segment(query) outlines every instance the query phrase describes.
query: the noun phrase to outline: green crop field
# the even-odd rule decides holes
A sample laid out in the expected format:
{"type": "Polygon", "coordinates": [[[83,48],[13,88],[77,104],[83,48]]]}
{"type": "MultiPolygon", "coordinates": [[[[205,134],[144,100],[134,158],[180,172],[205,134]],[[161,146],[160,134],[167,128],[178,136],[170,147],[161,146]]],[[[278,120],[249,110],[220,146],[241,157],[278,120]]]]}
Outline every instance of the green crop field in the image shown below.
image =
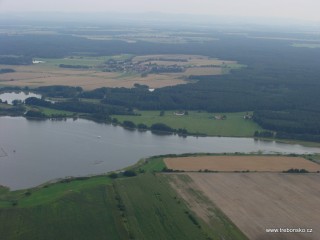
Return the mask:
{"type": "Polygon", "coordinates": [[[134,122],[136,124],[142,123],[147,125],[149,127],[155,123],[163,123],[175,129],[184,128],[190,133],[195,134],[205,134],[210,136],[247,137],[252,137],[255,131],[263,130],[256,123],[251,120],[246,120],[242,117],[246,114],[245,112],[231,113],[222,113],[224,114],[190,111],[189,110],[188,115],[180,116],[174,115],[174,111],[165,111],[164,116],[160,116],[160,111],[138,111],[137,113],[142,115],[140,116],[124,116],[116,115],[112,117],[117,118],[121,122],[126,120],[134,122]],[[227,116],[226,120],[215,120],[214,117],[219,115],[225,115],[227,116]]]}
{"type": "Polygon", "coordinates": [[[140,167],[138,168],[141,169],[143,171],[150,172],[154,171],[157,172],[161,172],[166,166],[163,160],[163,158],[159,157],[155,158],[151,158],[147,159],[145,163],[140,167]]]}
{"type": "Polygon", "coordinates": [[[0,225],[1,239],[5,240],[14,239],[19,239],[23,240],[28,239],[94,239],[125,239],[126,233],[117,219],[121,218],[109,207],[115,205],[113,195],[108,194],[106,186],[97,186],[78,192],[66,192],[63,197],[56,200],[49,204],[44,204],[34,207],[13,207],[0,210],[0,225]]]}
{"type": "Polygon", "coordinates": [[[70,117],[74,116],[74,113],[69,111],[59,110],[44,107],[34,106],[27,106],[26,109],[28,110],[39,111],[45,115],[47,117],[53,117],[59,115],[61,118],[61,116],[70,117]]]}
{"type": "Polygon", "coordinates": [[[47,184],[42,186],[30,189],[14,191],[10,191],[6,188],[0,186],[0,207],[11,206],[13,202],[16,202],[18,207],[33,207],[35,206],[49,203],[61,198],[69,193],[79,192],[85,189],[96,186],[110,184],[112,180],[104,176],[98,176],[85,180],[78,180],[66,181],[62,183],[47,184]]]}
{"type": "Polygon", "coordinates": [[[87,178],[69,179],[56,183],[43,185],[36,188],[11,192],[4,187],[0,187],[0,227],[1,239],[5,240],[26,239],[105,239],[170,239],[174,240],[197,239],[216,239],[216,236],[220,236],[224,239],[246,239],[238,230],[230,234],[229,227],[234,225],[223,216],[217,215],[217,221],[221,223],[219,227],[209,226],[193,213],[170,185],[168,176],[164,174],[152,174],[151,171],[163,165],[162,159],[154,158],[145,165],[147,172],[134,177],[121,177],[113,180],[107,176],[100,176],[87,178]],[[221,228],[221,224],[226,227],[221,228]]]}
{"type": "Polygon", "coordinates": [[[178,199],[176,194],[169,186],[165,176],[155,176],[151,174],[146,174],[142,176],[130,179],[121,179],[115,183],[115,188],[118,193],[119,198],[125,207],[124,215],[125,219],[128,223],[128,228],[130,235],[137,239],[206,239],[206,233],[189,219],[189,215],[185,213],[188,210],[183,202],[178,199]]]}
{"type": "Polygon", "coordinates": [[[66,117],[70,117],[74,114],[73,113],[69,111],[59,110],[49,108],[41,107],[37,107],[37,109],[38,109],[47,116],[50,117],[52,115],[66,115],[66,117]]]}
{"type": "Polygon", "coordinates": [[[105,176],[95,177],[85,180],[76,180],[68,182],[52,184],[34,189],[10,192],[3,188],[0,191],[0,227],[1,239],[7,240],[8,239],[126,239],[127,233],[120,225],[118,214],[112,211],[115,205],[114,197],[107,189],[111,184],[111,180],[105,176]]]}

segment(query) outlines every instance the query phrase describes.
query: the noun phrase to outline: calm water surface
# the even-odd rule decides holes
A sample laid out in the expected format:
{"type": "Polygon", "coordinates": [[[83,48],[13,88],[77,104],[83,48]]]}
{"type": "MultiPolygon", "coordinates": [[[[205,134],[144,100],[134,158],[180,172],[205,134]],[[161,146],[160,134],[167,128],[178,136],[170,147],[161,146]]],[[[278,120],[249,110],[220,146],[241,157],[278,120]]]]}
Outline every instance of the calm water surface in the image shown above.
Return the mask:
{"type": "Polygon", "coordinates": [[[53,121],[49,120],[41,121],[31,121],[21,117],[0,117],[0,185],[8,186],[12,189],[27,188],[41,184],[47,181],[68,176],[81,176],[93,174],[99,174],[120,169],[135,163],[142,158],[154,155],[174,153],[209,152],[215,153],[232,152],[251,152],[256,151],[290,153],[320,153],[320,148],[310,148],[299,145],[292,145],[273,142],[258,141],[248,138],[190,137],[184,138],[173,135],[161,136],[147,132],[129,131],[122,128],[80,119],[80,120],[53,121]]]}
{"type": "Polygon", "coordinates": [[[10,92],[6,93],[2,93],[0,94],[0,98],[3,102],[7,101],[8,103],[9,104],[13,104],[11,103],[15,100],[19,100],[23,101],[28,98],[31,97],[41,98],[41,95],[29,92],[10,92]]]}

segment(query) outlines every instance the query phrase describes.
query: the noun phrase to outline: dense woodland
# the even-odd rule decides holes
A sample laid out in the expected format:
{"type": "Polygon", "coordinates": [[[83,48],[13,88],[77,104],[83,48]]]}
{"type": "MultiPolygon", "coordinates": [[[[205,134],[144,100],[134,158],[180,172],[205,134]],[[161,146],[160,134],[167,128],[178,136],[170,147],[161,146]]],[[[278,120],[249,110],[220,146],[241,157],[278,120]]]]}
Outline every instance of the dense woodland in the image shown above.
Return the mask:
{"type": "Polygon", "coordinates": [[[100,104],[81,101],[78,99],[73,99],[66,101],[59,102],[53,103],[52,102],[41,99],[36,98],[34,97],[30,97],[25,100],[25,104],[29,105],[45,107],[54,109],[67,111],[79,113],[84,113],[93,114],[96,118],[100,118],[104,119],[109,116],[114,114],[121,115],[131,115],[133,114],[132,110],[119,106],[115,106],[104,104],[100,104]]]}
{"type": "Polygon", "coordinates": [[[16,71],[14,69],[6,68],[2,68],[4,69],[0,69],[0,74],[11,73],[16,71]]]}
{"type": "Polygon", "coordinates": [[[266,110],[262,111],[256,111],[254,115],[254,120],[265,129],[269,129],[275,131],[278,138],[295,139],[314,141],[320,141],[320,112],[312,111],[297,110],[281,111],[277,111],[266,110]]]}
{"type": "Polygon", "coordinates": [[[59,64],[60,69],[61,68],[65,68],[80,69],[87,69],[91,68],[89,66],[79,65],[73,65],[63,64],[59,64]]]}
{"type": "Polygon", "coordinates": [[[31,65],[32,63],[32,57],[28,56],[0,56],[0,64],[11,65],[31,65]]]}
{"type": "Polygon", "coordinates": [[[26,110],[26,108],[25,107],[20,105],[21,106],[7,107],[8,106],[4,107],[3,107],[2,103],[1,105],[0,103],[0,116],[21,116],[26,110]]]}
{"type": "MultiPolygon", "coordinates": [[[[123,109],[160,110],[179,109],[194,110],[205,110],[211,112],[221,112],[254,111],[254,120],[267,130],[277,132],[277,137],[320,141],[320,57],[320,49],[297,48],[290,46],[294,41],[284,40],[251,39],[240,35],[230,35],[219,32],[211,32],[207,34],[217,37],[221,40],[201,43],[165,44],[138,41],[134,43],[128,43],[120,41],[97,41],[65,35],[41,36],[10,36],[0,35],[0,44],[5,47],[0,48],[0,55],[9,55],[22,56],[27,59],[34,57],[62,57],[74,55],[80,52],[93,56],[113,55],[124,53],[141,55],[146,54],[173,54],[177,53],[190,54],[199,54],[229,60],[234,60],[248,66],[240,70],[233,70],[231,74],[219,76],[192,76],[190,80],[195,83],[157,89],[153,92],[149,92],[147,87],[139,86],[131,89],[121,88],[103,88],[85,92],[81,88],[45,87],[36,90],[46,96],[74,98],[93,98],[101,100],[99,107],[105,113],[117,112],[122,106],[123,109]]],[[[72,108],[65,103],[63,107],[57,105],[55,108],[64,109],[72,108]]],[[[85,109],[93,107],[82,103],[76,103],[85,109]]],[[[277,34],[286,38],[285,34],[277,34]]]]}

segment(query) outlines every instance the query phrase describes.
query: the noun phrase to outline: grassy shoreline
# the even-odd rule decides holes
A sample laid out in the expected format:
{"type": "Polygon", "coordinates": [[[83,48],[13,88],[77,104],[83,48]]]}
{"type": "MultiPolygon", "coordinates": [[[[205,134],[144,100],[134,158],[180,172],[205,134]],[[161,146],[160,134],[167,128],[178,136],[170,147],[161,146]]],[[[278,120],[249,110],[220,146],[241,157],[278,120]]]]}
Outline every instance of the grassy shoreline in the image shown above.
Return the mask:
{"type": "MultiPolygon", "coordinates": [[[[165,174],[165,164],[163,159],[167,157],[212,156],[221,155],[246,156],[261,155],[276,156],[280,154],[240,153],[235,152],[226,154],[200,153],[178,154],[159,155],[140,160],[135,164],[118,171],[95,176],[85,177],[65,178],[53,183],[46,183],[33,188],[11,191],[7,188],[0,186],[0,231],[5,239],[30,239],[37,238],[55,239],[59,236],[64,236],[60,239],[68,239],[76,237],[80,239],[105,239],[101,236],[112,236],[113,239],[214,239],[218,236],[224,239],[241,240],[247,238],[220,209],[206,199],[202,193],[196,193],[193,197],[197,199],[201,197],[203,204],[208,204],[214,216],[214,225],[205,222],[194,210],[171,184],[175,176],[184,180],[182,175],[165,174]],[[128,172],[136,174],[126,174],[128,172]]],[[[302,156],[309,160],[319,162],[320,155],[307,155],[287,154],[287,156],[302,156]]]]}
{"type": "Polygon", "coordinates": [[[210,226],[196,215],[170,184],[170,179],[167,175],[153,172],[160,167],[159,161],[151,166],[148,161],[143,160],[127,169],[136,170],[137,176],[125,177],[122,170],[115,179],[111,174],[88,177],[64,179],[58,182],[39,186],[34,188],[10,192],[8,188],[0,187],[0,231],[5,239],[27,239],[38,238],[54,239],[58,236],[64,236],[60,239],[69,239],[75,236],[80,239],[104,239],[104,236],[112,236],[113,239],[215,239],[215,236],[224,236],[224,239],[248,239],[221,211],[216,219],[217,225],[210,226]],[[51,226],[49,232],[47,225],[51,226]]]}
{"type": "Polygon", "coordinates": [[[320,143],[318,142],[311,142],[299,140],[289,139],[271,138],[260,138],[254,137],[254,139],[256,139],[264,141],[274,141],[280,143],[289,144],[296,145],[294,144],[300,145],[305,147],[309,147],[320,148],[320,143]]]}
{"type": "Polygon", "coordinates": [[[247,114],[246,112],[228,113],[211,113],[200,111],[188,111],[182,116],[177,115],[177,111],[164,111],[161,115],[161,111],[136,111],[137,116],[113,115],[113,118],[117,119],[122,125],[124,121],[131,121],[136,125],[143,124],[150,128],[152,124],[161,123],[165,124],[173,129],[185,129],[189,135],[221,136],[228,137],[252,137],[255,132],[263,129],[251,120],[247,120],[242,117],[247,114]],[[226,119],[219,119],[224,115],[226,119]]]}
{"type": "Polygon", "coordinates": [[[163,162],[163,158],[189,157],[208,156],[287,156],[302,157],[310,161],[316,162],[320,164],[320,154],[285,154],[277,153],[263,154],[259,152],[241,153],[243,152],[225,153],[212,153],[200,152],[202,153],[194,152],[196,153],[171,154],[157,155],[141,159],[132,165],[123,168],[118,170],[114,171],[107,172],[103,174],[93,175],[89,175],[77,177],[69,177],[51,180],[34,187],[23,189],[11,191],[8,187],[0,185],[0,208],[1,206],[1,202],[3,199],[3,194],[7,194],[11,193],[15,196],[25,197],[21,194],[27,191],[37,191],[48,188],[49,186],[53,186],[58,185],[61,183],[72,183],[76,184],[72,187],[86,187],[91,185],[83,184],[88,180],[93,180],[93,184],[101,181],[103,183],[109,183],[114,177],[110,175],[116,172],[118,178],[127,178],[122,174],[126,171],[133,171],[139,174],[148,172],[151,173],[158,173],[163,172],[163,168],[166,167],[165,163],[163,162]]]}
{"type": "MultiPolygon", "coordinates": [[[[233,134],[232,130],[225,132],[225,128],[221,129],[217,128],[220,134],[211,134],[199,132],[189,132],[190,130],[186,133],[180,133],[176,131],[167,132],[163,132],[159,131],[160,134],[176,134],[181,135],[185,137],[189,136],[204,137],[225,137],[246,138],[250,138],[259,140],[264,141],[274,141],[279,143],[292,144],[297,144],[306,147],[311,147],[320,148],[320,142],[313,142],[291,139],[272,138],[254,137],[251,133],[255,131],[264,130],[251,120],[245,120],[243,121],[247,121],[244,125],[248,128],[244,130],[244,134],[233,134]]],[[[37,119],[43,120],[56,119],[80,118],[100,123],[103,122],[130,129],[131,130],[146,131],[150,131],[150,128],[144,129],[140,129],[136,127],[130,128],[123,126],[123,121],[130,120],[136,124],[140,123],[140,116],[118,115],[113,115],[113,117],[118,119],[119,122],[115,123],[111,121],[105,122],[100,119],[96,119],[92,117],[88,114],[81,114],[73,112],[61,110],[52,109],[38,106],[32,107],[28,106],[27,110],[28,109],[34,109],[43,113],[44,117],[39,118],[37,117],[33,119],[37,119]]],[[[24,114],[8,114],[6,111],[4,114],[0,115],[0,117],[10,116],[15,117],[25,117],[24,114]]],[[[235,117],[241,117],[244,112],[239,112],[237,113],[231,113],[235,117]]],[[[228,126],[226,125],[230,125],[230,121],[226,124],[223,122],[218,122],[218,124],[228,126]]],[[[203,113],[209,115],[214,115],[214,113],[203,113]]],[[[178,125],[178,121],[174,122],[174,126],[178,125]]],[[[226,120],[211,120],[214,121],[228,121],[226,120]]],[[[151,111],[158,114],[160,111],[151,111]]],[[[146,123],[150,125],[152,122],[146,123]]],[[[227,113],[227,117],[230,114],[227,113]]],[[[236,123],[235,126],[239,126],[236,123]]],[[[10,106],[7,107],[9,110],[10,106]]],[[[155,119],[153,122],[156,123],[155,119]]],[[[159,118],[154,118],[157,120],[159,118]]],[[[242,120],[240,120],[242,123],[243,124],[242,120]]],[[[167,121],[164,122],[168,123],[167,121]]]]}

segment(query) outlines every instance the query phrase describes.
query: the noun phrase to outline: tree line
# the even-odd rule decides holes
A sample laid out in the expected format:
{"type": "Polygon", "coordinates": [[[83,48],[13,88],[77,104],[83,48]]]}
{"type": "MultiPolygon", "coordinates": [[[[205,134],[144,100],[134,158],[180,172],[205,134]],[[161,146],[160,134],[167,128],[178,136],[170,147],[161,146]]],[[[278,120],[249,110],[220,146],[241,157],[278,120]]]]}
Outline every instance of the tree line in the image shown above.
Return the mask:
{"type": "Polygon", "coordinates": [[[124,107],[107,105],[105,104],[93,103],[82,101],[78,99],[72,99],[65,101],[57,102],[53,103],[43,99],[39,99],[34,97],[30,97],[25,100],[25,104],[28,105],[44,107],[54,109],[68,111],[78,113],[82,113],[91,114],[94,118],[107,119],[111,115],[134,115],[133,111],[124,107]]]}

